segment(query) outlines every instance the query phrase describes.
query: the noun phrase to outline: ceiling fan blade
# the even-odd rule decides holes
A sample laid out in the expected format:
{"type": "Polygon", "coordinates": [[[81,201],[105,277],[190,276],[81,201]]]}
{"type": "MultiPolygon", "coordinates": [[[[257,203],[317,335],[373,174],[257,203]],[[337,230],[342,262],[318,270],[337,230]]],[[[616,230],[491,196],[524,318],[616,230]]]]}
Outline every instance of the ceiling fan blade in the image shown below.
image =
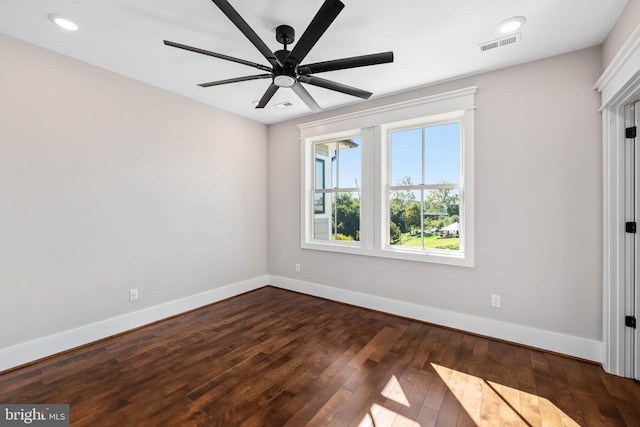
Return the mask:
{"type": "Polygon", "coordinates": [[[272,83],[268,88],[256,106],[257,109],[264,108],[274,95],[279,88],[279,87],[272,83]]]}
{"type": "Polygon", "coordinates": [[[246,65],[265,71],[271,72],[272,70],[270,67],[260,64],[255,63],[226,55],[213,52],[202,49],[164,40],[165,45],[182,49],[201,54],[206,55],[225,60],[235,62],[241,64],[246,65]]]}
{"type": "Polygon", "coordinates": [[[198,86],[203,87],[208,87],[227,84],[232,83],[247,81],[260,79],[271,78],[273,74],[261,74],[257,75],[247,76],[229,79],[216,81],[205,83],[198,84],[198,86]]]}
{"type": "Polygon", "coordinates": [[[212,0],[227,17],[263,55],[273,66],[277,66],[278,62],[274,54],[256,33],[229,3],[225,0],[212,0]]]}
{"type": "Polygon", "coordinates": [[[313,113],[322,111],[321,107],[319,106],[313,98],[300,83],[295,83],[291,88],[302,101],[309,107],[313,113]]]}
{"type": "Polygon", "coordinates": [[[364,99],[367,99],[373,94],[363,90],[339,83],[332,81],[313,76],[301,75],[299,78],[300,81],[305,83],[324,88],[336,91],[364,99]]]}
{"type": "Polygon", "coordinates": [[[344,4],[338,0],[326,0],[321,7],[303,34],[295,45],[287,60],[287,65],[292,66],[298,65],[302,61],[335,19],[344,7],[344,4]]]}
{"type": "Polygon", "coordinates": [[[298,67],[298,72],[302,74],[308,74],[353,68],[394,62],[393,52],[389,51],[390,52],[379,53],[346,58],[315,63],[306,65],[302,65],[298,67]]]}

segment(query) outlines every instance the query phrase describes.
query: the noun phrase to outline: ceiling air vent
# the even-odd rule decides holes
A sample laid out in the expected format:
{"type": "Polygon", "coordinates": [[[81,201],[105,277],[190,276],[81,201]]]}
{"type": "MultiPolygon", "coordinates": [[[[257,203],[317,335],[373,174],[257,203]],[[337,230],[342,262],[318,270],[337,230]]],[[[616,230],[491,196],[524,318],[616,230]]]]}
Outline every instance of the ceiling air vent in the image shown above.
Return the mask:
{"type": "Polygon", "coordinates": [[[294,104],[289,101],[285,101],[277,104],[272,105],[276,108],[284,108],[288,107],[293,106],[293,105],[294,104]]]}
{"type": "Polygon", "coordinates": [[[516,43],[521,41],[521,32],[513,35],[507,36],[499,39],[484,43],[480,45],[480,51],[482,52],[516,43]]]}

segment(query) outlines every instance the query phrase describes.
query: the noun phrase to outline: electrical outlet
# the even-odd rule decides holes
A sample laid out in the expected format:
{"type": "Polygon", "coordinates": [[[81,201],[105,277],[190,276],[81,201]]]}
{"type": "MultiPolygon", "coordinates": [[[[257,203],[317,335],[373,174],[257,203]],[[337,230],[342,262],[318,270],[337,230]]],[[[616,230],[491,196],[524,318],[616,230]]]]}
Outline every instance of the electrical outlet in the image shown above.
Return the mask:
{"type": "Polygon", "coordinates": [[[491,298],[491,303],[492,307],[499,308],[501,307],[501,299],[500,295],[492,295],[491,298]]]}
{"type": "Polygon", "coordinates": [[[296,272],[300,272],[300,265],[301,264],[297,263],[295,265],[295,270],[296,272]]]}
{"type": "Polygon", "coordinates": [[[131,289],[129,292],[129,299],[130,301],[134,301],[138,299],[138,289],[131,289]]]}

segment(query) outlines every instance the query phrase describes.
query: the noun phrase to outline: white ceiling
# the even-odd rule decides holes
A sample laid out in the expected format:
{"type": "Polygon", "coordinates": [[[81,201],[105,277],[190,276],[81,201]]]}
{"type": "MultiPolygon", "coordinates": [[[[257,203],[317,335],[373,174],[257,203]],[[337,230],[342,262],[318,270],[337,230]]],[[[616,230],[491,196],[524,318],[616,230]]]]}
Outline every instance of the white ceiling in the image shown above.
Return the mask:
{"type": "MultiPolygon", "coordinates": [[[[308,63],[393,50],[395,63],[324,73],[318,76],[367,90],[378,97],[441,81],[518,64],[598,45],[603,42],[628,0],[622,0],[342,0],[346,6],[302,63],[308,63]],[[522,42],[480,53],[479,44],[503,37],[495,30],[499,23],[512,16],[526,16],[527,22],[521,30],[522,42]]],[[[253,103],[261,97],[271,81],[257,80],[207,88],[197,87],[198,83],[262,73],[254,68],[166,46],[164,39],[268,65],[260,53],[210,0],[0,0],[0,32],[13,37],[126,76],[265,123],[273,123],[311,113],[290,89],[280,89],[265,110],[255,110],[253,103]],[[51,12],[69,16],[80,25],[80,30],[74,33],[62,30],[50,22],[47,17],[51,12]],[[280,109],[271,105],[291,101],[293,106],[280,109]]],[[[298,39],[322,4],[324,0],[230,0],[228,1],[273,51],[283,47],[275,41],[275,27],[284,23],[295,28],[298,39]]],[[[327,109],[363,101],[357,98],[309,85],[304,85],[321,107],[327,109]]]]}

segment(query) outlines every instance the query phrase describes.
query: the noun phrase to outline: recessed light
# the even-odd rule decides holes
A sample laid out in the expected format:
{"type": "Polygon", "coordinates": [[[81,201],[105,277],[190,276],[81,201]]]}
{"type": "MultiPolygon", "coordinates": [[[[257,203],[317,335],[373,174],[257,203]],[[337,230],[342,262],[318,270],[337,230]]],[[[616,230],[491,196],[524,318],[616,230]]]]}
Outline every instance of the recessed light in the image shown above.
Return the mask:
{"type": "Polygon", "coordinates": [[[513,17],[506,20],[500,23],[497,28],[498,32],[503,34],[507,34],[515,31],[522,27],[526,21],[526,18],[522,16],[513,17]]]}
{"type": "Polygon", "coordinates": [[[48,15],[49,20],[57,25],[62,28],[69,31],[77,31],[79,28],[78,24],[77,24],[67,17],[56,13],[52,13],[48,15]]]}

